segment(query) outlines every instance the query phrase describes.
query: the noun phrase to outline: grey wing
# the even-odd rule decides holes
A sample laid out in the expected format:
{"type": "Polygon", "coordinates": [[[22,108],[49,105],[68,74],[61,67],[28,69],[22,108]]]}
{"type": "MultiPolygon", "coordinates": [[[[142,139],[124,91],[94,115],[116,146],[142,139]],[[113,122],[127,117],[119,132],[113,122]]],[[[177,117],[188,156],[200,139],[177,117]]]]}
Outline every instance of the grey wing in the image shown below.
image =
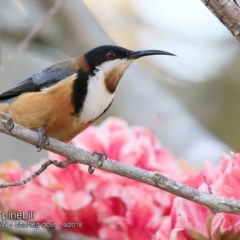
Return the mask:
{"type": "Polygon", "coordinates": [[[72,74],[76,73],[76,71],[68,67],[61,64],[56,64],[39,72],[24,80],[18,84],[14,87],[0,94],[0,103],[5,102],[11,101],[11,99],[16,97],[23,93],[28,92],[35,92],[39,91],[43,88],[49,87],[69,76],[73,75],[72,74]]]}

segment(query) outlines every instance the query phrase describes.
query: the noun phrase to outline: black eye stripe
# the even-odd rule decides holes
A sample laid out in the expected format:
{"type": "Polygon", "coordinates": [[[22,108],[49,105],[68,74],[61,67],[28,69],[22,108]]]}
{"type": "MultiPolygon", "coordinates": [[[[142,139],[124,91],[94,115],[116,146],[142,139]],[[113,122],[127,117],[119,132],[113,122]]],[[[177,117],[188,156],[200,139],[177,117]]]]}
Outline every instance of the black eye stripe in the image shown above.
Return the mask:
{"type": "Polygon", "coordinates": [[[92,69],[95,69],[95,67],[99,66],[103,63],[107,61],[112,61],[116,59],[129,59],[127,58],[131,55],[132,51],[116,46],[106,45],[104,46],[102,46],[95,48],[84,54],[84,56],[89,64],[91,67],[92,65],[92,69]]]}

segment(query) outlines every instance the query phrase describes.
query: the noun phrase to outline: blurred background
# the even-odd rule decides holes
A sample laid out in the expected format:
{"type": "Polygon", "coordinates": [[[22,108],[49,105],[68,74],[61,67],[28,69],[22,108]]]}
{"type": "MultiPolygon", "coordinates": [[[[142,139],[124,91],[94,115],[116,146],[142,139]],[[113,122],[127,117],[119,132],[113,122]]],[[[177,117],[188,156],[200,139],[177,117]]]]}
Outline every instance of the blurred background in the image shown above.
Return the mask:
{"type": "MultiPolygon", "coordinates": [[[[150,2],[139,0],[103,0],[99,1],[91,0],[47,0],[0,0],[0,92],[4,91],[37,71],[65,58],[76,57],[80,55],[94,47],[105,44],[114,44],[134,50],[147,49],[159,49],[174,53],[178,57],[160,56],[153,56],[138,60],[130,68],[121,81],[113,104],[108,111],[97,123],[109,116],[116,116],[124,119],[132,125],[142,125],[152,130],[159,138],[163,146],[170,150],[178,158],[187,161],[198,167],[207,159],[217,163],[222,152],[240,151],[240,110],[238,106],[240,101],[240,83],[238,79],[240,72],[239,64],[240,58],[239,43],[231,34],[199,0],[190,1],[186,0],[154,0],[150,2]]],[[[43,157],[48,156],[46,151],[37,152],[33,146],[17,140],[4,134],[0,134],[0,163],[16,158],[25,167],[38,162],[43,157]]]]}

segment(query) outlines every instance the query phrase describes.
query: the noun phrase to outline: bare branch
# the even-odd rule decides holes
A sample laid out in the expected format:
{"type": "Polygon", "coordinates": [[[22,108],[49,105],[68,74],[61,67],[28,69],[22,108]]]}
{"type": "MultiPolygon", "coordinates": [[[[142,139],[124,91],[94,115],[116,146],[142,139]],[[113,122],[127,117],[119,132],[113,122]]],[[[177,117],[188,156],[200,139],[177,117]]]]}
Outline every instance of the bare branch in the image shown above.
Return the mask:
{"type": "Polygon", "coordinates": [[[42,172],[46,170],[48,166],[52,164],[58,167],[61,165],[57,163],[62,163],[60,162],[56,163],[58,162],[54,160],[49,160],[44,163],[43,163],[41,167],[31,175],[28,177],[20,181],[13,182],[7,183],[2,183],[0,184],[0,188],[4,188],[8,187],[17,186],[23,185],[40,175],[42,172]]]}
{"type": "Polygon", "coordinates": [[[32,29],[25,38],[21,41],[7,58],[6,61],[1,64],[0,69],[0,74],[2,74],[6,69],[16,58],[22,52],[27,48],[33,39],[43,28],[47,23],[51,17],[55,15],[61,7],[65,1],[66,0],[56,0],[52,7],[49,10],[44,18],[35,26],[32,29]]]}
{"type": "Polygon", "coordinates": [[[240,8],[239,4],[240,4],[238,0],[202,0],[203,3],[208,7],[210,11],[212,11],[215,16],[224,24],[233,35],[235,37],[240,41],[240,8]]]}
{"type": "MultiPolygon", "coordinates": [[[[201,191],[188,186],[170,179],[156,172],[149,171],[133,166],[129,165],[110,159],[105,159],[102,165],[99,167],[99,156],[75,147],[69,144],[64,143],[51,138],[49,138],[49,145],[45,145],[43,148],[52,152],[65,156],[68,160],[63,162],[52,160],[47,161],[36,173],[37,175],[44,171],[51,163],[58,167],[64,168],[70,164],[78,163],[101,169],[110,172],[132,179],[139,181],[174,194],[194,202],[204,205],[214,212],[227,212],[236,214],[240,214],[240,201],[236,200],[230,199],[201,191]]],[[[0,132],[2,132],[34,145],[38,144],[38,133],[32,131],[17,124],[10,130],[7,127],[7,120],[0,120],[0,132]]],[[[24,184],[36,176],[34,174],[27,179],[20,181],[24,184]]],[[[21,183],[13,184],[5,183],[8,185],[1,185],[1,187],[20,185],[21,183]]]]}

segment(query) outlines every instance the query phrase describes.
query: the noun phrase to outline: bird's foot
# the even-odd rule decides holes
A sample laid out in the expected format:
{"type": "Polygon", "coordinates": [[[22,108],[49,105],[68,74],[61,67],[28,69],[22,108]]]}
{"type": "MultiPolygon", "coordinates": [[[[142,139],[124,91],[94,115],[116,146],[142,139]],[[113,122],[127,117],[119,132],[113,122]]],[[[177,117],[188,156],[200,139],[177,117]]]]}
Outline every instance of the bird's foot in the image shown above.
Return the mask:
{"type": "MultiPolygon", "coordinates": [[[[98,159],[99,163],[98,167],[101,167],[103,164],[104,160],[108,159],[107,158],[107,154],[106,153],[102,153],[95,151],[91,154],[94,156],[94,155],[98,155],[98,159]]],[[[91,174],[94,172],[95,168],[91,166],[88,167],[88,172],[91,174]]]]}
{"type": "Polygon", "coordinates": [[[13,128],[14,126],[13,118],[8,114],[1,112],[0,111],[0,116],[6,119],[5,126],[10,132],[13,128]]]}
{"type": "Polygon", "coordinates": [[[49,140],[45,130],[43,127],[39,127],[37,130],[39,134],[39,137],[38,142],[36,146],[37,147],[37,151],[40,152],[42,149],[44,145],[44,144],[49,145],[49,140]]]}

